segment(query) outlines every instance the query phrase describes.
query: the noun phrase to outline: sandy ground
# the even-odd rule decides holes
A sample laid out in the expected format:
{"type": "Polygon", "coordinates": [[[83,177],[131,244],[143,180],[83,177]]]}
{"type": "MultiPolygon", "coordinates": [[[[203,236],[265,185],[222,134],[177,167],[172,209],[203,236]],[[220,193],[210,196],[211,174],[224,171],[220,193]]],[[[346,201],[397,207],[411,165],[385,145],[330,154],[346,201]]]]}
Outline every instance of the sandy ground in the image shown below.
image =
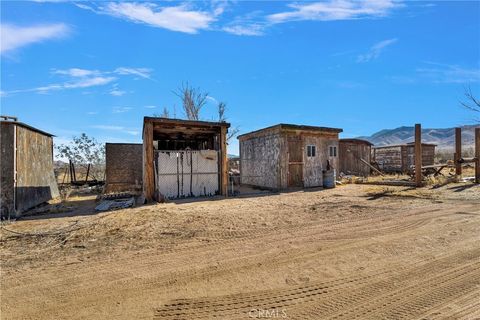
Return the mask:
{"type": "Polygon", "coordinates": [[[331,190],[313,190],[207,201],[189,201],[151,205],[93,215],[94,197],[83,196],[71,199],[69,204],[76,208],[73,212],[38,216],[3,225],[1,232],[1,319],[321,319],[480,319],[480,187],[469,184],[450,184],[437,189],[352,185],[347,185],[331,190]]]}

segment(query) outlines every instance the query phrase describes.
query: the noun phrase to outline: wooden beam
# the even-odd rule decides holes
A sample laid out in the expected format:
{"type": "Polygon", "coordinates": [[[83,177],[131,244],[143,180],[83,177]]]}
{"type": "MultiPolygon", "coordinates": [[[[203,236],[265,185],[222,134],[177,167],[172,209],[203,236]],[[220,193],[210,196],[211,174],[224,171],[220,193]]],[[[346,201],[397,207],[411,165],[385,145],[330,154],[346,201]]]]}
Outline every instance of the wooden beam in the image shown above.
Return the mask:
{"type": "Polygon", "coordinates": [[[456,175],[460,176],[462,173],[462,163],[461,165],[460,160],[462,157],[462,147],[461,132],[461,128],[457,127],[456,129],[455,127],[455,153],[454,157],[456,169],[456,175]]]}
{"type": "Polygon", "coordinates": [[[476,183],[480,183],[480,126],[479,128],[475,128],[475,156],[477,159],[477,161],[475,167],[475,179],[476,183]]]}
{"type": "Polygon", "coordinates": [[[152,122],[147,121],[144,123],[143,140],[143,190],[145,199],[148,203],[154,200],[155,189],[154,172],[154,161],[153,138],[153,126],[152,122]]]}
{"type": "Polygon", "coordinates": [[[360,161],[367,165],[369,167],[373,170],[378,173],[382,176],[385,176],[382,172],[373,166],[365,160],[361,158],[360,157],[360,161]]]}
{"type": "Polygon", "coordinates": [[[421,133],[421,124],[415,124],[415,183],[417,187],[423,186],[422,185],[422,154],[421,133]]]}
{"type": "Polygon", "coordinates": [[[221,194],[225,196],[226,198],[228,195],[228,173],[227,150],[227,145],[226,141],[227,135],[227,127],[223,127],[221,128],[220,139],[220,155],[221,159],[220,160],[221,164],[220,168],[221,168],[220,176],[221,188],[221,194]]]}

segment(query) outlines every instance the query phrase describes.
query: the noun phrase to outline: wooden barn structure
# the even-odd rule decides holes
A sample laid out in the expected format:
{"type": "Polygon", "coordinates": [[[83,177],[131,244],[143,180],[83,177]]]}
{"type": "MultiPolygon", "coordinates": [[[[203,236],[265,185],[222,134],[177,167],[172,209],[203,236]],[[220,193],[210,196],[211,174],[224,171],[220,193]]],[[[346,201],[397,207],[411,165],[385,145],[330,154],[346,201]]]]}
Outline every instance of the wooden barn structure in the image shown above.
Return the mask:
{"type": "Polygon", "coordinates": [[[142,161],[143,147],[141,143],[106,143],[105,147],[106,157],[105,180],[105,193],[126,192],[141,192],[142,188],[142,161]]]}
{"type": "Polygon", "coordinates": [[[352,175],[362,176],[364,177],[369,175],[371,169],[369,165],[371,160],[371,149],[373,144],[366,140],[358,139],[339,139],[339,171],[345,174],[352,175]]]}
{"type": "Polygon", "coordinates": [[[227,195],[228,180],[227,163],[227,132],[230,124],[225,122],[211,122],[173,119],[156,117],[145,117],[143,127],[143,190],[146,201],[188,197],[220,195],[227,195]]]}
{"type": "MultiPolygon", "coordinates": [[[[387,173],[407,173],[412,171],[415,164],[415,145],[412,141],[411,143],[395,145],[373,147],[373,151],[372,160],[379,169],[387,173]]],[[[429,143],[421,143],[422,155],[422,166],[434,165],[435,150],[436,146],[437,145],[429,143]]]]}
{"type": "Polygon", "coordinates": [[[274,189],[284,189],[294,187],[317,187],[323,185],[323,170],[330,169],[338,169],[339,163],[338,158],[339,134],[343,129],[312,126],[285,124],[279,124],[238,136],[240,144],[240,178],[242,184],[274,189]]]}
{"type": "Polygon", "coordinates": [[[0,156],[1,206],[0,213],[3,218],[15,218],[21,216],[22,213],[29,209],[59,196],[57,183],[54,172],[53,157],[53,135],[18,121],[12,117],[4,117],[5,119],[10,118],[14,120],[2,120],[0,130],[0,156]]]}

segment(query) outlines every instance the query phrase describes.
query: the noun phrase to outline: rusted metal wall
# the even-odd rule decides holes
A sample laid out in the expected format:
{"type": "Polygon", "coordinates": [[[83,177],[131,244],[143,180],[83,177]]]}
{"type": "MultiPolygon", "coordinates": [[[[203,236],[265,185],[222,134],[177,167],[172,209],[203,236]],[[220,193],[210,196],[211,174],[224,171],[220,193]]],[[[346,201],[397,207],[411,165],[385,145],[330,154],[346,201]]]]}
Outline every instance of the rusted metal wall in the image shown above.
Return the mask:
{"type": "Polygon", "coordinates": [[[0,213],[2,217],[7,217],[14,214],[14,163],[14,134],[15,126],[5,123],[1,123],[0,130],[0,182],[1,204],[0,213]]]}
{"type": "Polygon", "coordinates": [[[106,143],[106,180],[105,191],[106,193],[119,192],[131,192],[140,191],[142,188],[142,162],[143,148],[142,144],[106,143]]]}
{"type": "Polygon", "coordinates": [[[360,159],[364,160],[368,163],[370,163],[371,155],[371,145],[362,142],[348,141],[344,141],[340,140],[339,145],[339,171],[345,174],[363,176],[368,176],[370,173],[370,167],[361,161],[360,159]]]}
{"type": "Polygon", "coordinates": [[[53,160],[53,138],[21,126],[16,126],[16,144],[17,148],[16,157],[16,169],[17,173],[16,192],[16,203],[17,215],[37,205],[59,196],[58,188],[54,173],[53,160]]]}
{"type": "Polygon", "coordinates": [[[280,187],[282,183],[281,178],[280,155],[283,148],[284,141],[278,131],[268,131],[249,138],[240,140],[240,163],[241,183],[251,185],[275,189],[280,187]]]}

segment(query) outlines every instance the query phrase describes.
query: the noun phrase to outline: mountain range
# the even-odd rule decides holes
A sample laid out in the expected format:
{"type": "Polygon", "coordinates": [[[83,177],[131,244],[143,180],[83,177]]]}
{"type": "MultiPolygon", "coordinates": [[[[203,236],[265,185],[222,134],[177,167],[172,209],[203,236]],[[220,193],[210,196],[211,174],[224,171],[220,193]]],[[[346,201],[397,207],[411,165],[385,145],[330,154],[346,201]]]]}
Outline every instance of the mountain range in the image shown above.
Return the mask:
{"type": "MultiPolygon", "coordinates": [[[[359,137],[357,138],[362,139],[372,142],[375,146],[380,146],[400,144],[408,143],[414,141],[414,127],[403,126],[393,129],[384,129],[373,134],[374,135],[359,137]]],[[[435,143],[439,149],[453,148],[455,144],[455,128],[427,129],[422,129],[422,142],[429,143],[435,143]]],[[[469,147],[474,145],[474,127],[480,127],[480,124],[476,125],[468,125],[462,126],[462,146],[469,147]]]]}

